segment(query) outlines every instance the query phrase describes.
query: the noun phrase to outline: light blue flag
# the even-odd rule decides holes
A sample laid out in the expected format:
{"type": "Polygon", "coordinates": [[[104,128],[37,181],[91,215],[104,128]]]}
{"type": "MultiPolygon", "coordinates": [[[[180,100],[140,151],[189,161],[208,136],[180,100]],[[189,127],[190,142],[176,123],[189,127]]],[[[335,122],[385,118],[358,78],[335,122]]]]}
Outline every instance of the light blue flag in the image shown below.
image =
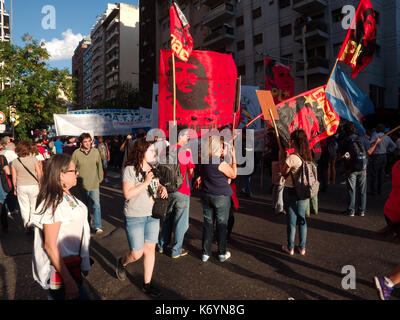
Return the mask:
{"type": "Polygon", "coordinates": [[[334,109],[341,118],[354,122],[358,135],[365,135],[365,130],[361,123],[363,118],[367,115],[374,113],[375,107],[370,98],[361,91],[357,86],[341,69],[338,64],[337,65],[329,82],[326,88],[326,96],[334,109]]]}

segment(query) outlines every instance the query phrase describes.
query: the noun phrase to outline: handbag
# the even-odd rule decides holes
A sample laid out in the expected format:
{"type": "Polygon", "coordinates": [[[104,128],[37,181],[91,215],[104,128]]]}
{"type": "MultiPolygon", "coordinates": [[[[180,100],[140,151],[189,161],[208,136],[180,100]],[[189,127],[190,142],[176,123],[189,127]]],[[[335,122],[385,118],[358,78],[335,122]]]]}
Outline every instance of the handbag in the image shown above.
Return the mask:
{"type": "Polygon", "coordinates": [[[2,168],[0,176],[3,189],[5,193],[9,193],[12,189],[12,183],[10,178],[4,171],[4,156],[1,156],[1,160],[2,168]]]}
{"type": "Polygon", "coordinates": [[[154,200],[154,203],[152,211],[152,217],[156,219],[164,219],[166,215],[168,206],[168,199],[156,198],[154,200]]]}

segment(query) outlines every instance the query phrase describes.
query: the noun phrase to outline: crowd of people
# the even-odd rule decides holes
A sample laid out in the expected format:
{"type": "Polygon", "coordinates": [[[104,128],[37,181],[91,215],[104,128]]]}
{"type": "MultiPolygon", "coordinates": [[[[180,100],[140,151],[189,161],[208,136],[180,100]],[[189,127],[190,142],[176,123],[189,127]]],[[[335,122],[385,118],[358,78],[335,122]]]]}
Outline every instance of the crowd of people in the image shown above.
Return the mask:
{"type": "MultiPolygon", "coordinates": [[[[124,205],[125,227],[129,250],[116,261],[116,277],[122,281],[126,280],[126,266],[143,258],[143,292],[157,298],[162,294],[151,282],[157,251],[177,259],[188,254],[183,245],[185,235],[189,227],[190,198],[192,189],[200,190],[203,209],[202,263],[210,260],[212,243],[216,240],[218,247],[218,260],[222,263],[231,258],[231,253],[226,246],[233,227],[233,210],[238,208],[236,189],[238,171],[234,146],[219,136],[209,136],[195,162],[189,143],[190,135],[188,129],[180,128],[176,145],[169,145],[167,140],[156,137],[146,137],[146,131],[139,131],[135,136],[129,135],[122,139],[118,137],[92,137],[86,132],[77,137],[58,137],[49,141],[37,138],[33,141],[20,141],[16,143],[9,137],[2,137],[0,154],[1,168],[0,198],[1,226],[4,233],[8,232],[8,216],[20,212],[23,226],[28,234],[34,232],[33,273],[35,279],[47,290],[49,299],[90,299],[84,287],[82,275],[87,275],[91,266],[89,250],[91,233],[99,234],[103,233],[100,200],[100,184],[107,179],[107,168],[121,172],[124,205]],[[178,163],[172,175],[163,176],[157,168],[162,157],[166,157],[176,154],[178,163]],[[160,210],[159,203],[165,203],[162,219],[155,215],[155,209],[160,210]]],[[[272,182],[272,211],[287,216],[287,241],[281,249],[291,256],[295,253],[295,233],[298,225],[299,237],[298,253],[306,255],[307,233],[307,218],[312,214],[318,214],[318,192],[304,196],[299,190],[299,182],[309,166],[309,176],[314,176],[317,191],[326,192],[330,185],[338,182],[336,168],[343,164],[345,175],[347,209],[344,213],[351,216],[365,216],[367,195],[381,194],[385,176],[392,167],[392,192],[384,208],[387,225],[380,233],[400,238],[399,190],[400,164],[400,137],[384,135],[386,128],[380,124],[370,135],[357,136],[354,124],[347,121],[336,135],[320,142],[320,148],[311,148],[304,130],[293,131],[288,142],[278,140],[274,133],[268,132],[268,157],[271,172],[272,182]]],[[[389,299],[394,286],[400,281],[400,266],[396,268],[385,277],[375,277],[375,284],[381,299],[389,299]]]]}

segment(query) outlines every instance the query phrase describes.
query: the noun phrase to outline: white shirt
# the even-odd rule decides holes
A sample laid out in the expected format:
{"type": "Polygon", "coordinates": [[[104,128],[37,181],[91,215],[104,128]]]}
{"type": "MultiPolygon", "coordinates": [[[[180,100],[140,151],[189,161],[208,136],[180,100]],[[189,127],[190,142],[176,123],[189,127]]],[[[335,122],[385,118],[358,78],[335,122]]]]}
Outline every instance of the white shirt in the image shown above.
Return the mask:
{"type": "Polygon", "coordinates": [[[16,151],[10,150],[2,150],[1,152],[0,150],[0,155],[4,155],[7,160],[7,161],[10,165],[12,161],[18,158],[18,155],[14,152],[16,151]]]}
{"type": "MultiPolygon", "coordinates": [[[[61,224],[57,240],[57,246],[62,258],[70,256],[78,255],[80,247],[82,260],[81,267],[82,271],[90,271],[89,249],[90,239],[90,227],[87,218],[87,207],[79,200],[64,194],[64,198],[55,211],[54,216],[50,208],[42,215],[34,214],[31,222],[36,226],[35,231],[33,262],[33,278],[40,283],[44,289],[48,289],[48,285],[47,281],[50,277],[50,261],[44,249],[43,228],[43,224],[52,224],[57,222],[61,222],[61,224]]],[[[40,212],[43,204],[41,204],[35,212],[40,212]]]]}

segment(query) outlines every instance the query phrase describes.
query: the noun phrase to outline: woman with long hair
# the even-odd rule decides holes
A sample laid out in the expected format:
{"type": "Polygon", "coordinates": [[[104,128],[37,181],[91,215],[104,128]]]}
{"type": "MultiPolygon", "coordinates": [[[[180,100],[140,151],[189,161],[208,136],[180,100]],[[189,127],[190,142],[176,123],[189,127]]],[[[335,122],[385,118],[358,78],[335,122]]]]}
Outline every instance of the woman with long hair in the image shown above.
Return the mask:
{"type": "Polygon", "coordinates": [[[155,248],[158,240],[160,225],[160,220],[152,217],[152,211],[154,203],[153,194],[165,199],[169,197],[166,188],[160,184],[158,178],[154,177],[151,165],[155,162],[156,156],[154,145],[143,138],[136,140],[130,153],[123,172],[123,194],[125,198],[124,212],[125,218],[125,228],[129,244],[130,250],[117,260],[116,274],[118,279],[122,281],[126,279],[126,268],[129,263],[137,262],[143,255],[144,279],[142,291],[154,297],[160,297],[160,291],[151,284],[152,275],[155,263],[155,248]]]}
{"type": "Polygon", "coordinates": [[[226,155],[223,138],[218,135],[214,136],[210,136],[207,142],[209,146],[203,146],[202,150],[209,150],[202,157],[202,161],[206,160],[208,164],[200,164],[200,177],[198,178],[197,185],[201,185],[202,194],[201,199],[204,219],[203,226],[202,251],[202,261],[206,263],[211,255],[213,236],[213,222],[215,217],[218,248],[218,257],[220,262],[224,262],[231,257],[231,253],[226,249],[227,237],[227,227],[231,203],[232,190],[230,186],[231,179],[235,179],[237,174],[237,169],[235,153],[233,145],[231,149],[231,161],[226,161],[222,158],[226,155]]]}
{"type": "Polygon", "coordinates": [[[294,153],[288,156],[281,170],[281,174],[285,177],[284,204],[287,215],[287,245],[282,246],[282,250],[292,255],[294,254],[294,245],[297,223],[299,226],[299,251],[301,255],[305,255],[306,251],[307,224],[306,221],[306,209],[310,199],[301,200],[298,198],[295,187],[294,180],[298,174],[299,170],[302,165],[303,161],[311,162],[313,160],[311,151],[310,150],[307,136],[304,130],[295,130],[290,136],[289,144],[291,148],[294,148],[294,153]]]}
{"type": "Polygon", "coordinates": [[[17,145],[15,150],[18,156],[18,158],[12,161],[12,180],[14,187],[14,194],[17,196],[24,227],[28,231],[30,227],[30,220],[36,204],[36,199],[39,192],[39,188],[42,175],[42,169],[41,164],[32,153],[32,144],[28,141],[20,141],[17,145]]]}
{"type": "Polygon", "coordinates": [[[88,300],[89,297],[83,285],[82,273],[86,275],[90,269],[89,247],[90,237],[90,228],[87,218],[87,207],[70,193],[70,189],[76,185],[78,172],[69,154],[56,154],[47,161],[39,193],[37,197],[36,210],[33,220],[36,226],[35,231],[33,269],[34,279],[40,283],[42,287],[49,290],[49,300],[75,299],[88,300]],[[67,261],[72,257],[78,260],[73,273],[67,261]],[[39,259],[43,254],[43,248],[45,249],[48,259],[39,259]]]}

